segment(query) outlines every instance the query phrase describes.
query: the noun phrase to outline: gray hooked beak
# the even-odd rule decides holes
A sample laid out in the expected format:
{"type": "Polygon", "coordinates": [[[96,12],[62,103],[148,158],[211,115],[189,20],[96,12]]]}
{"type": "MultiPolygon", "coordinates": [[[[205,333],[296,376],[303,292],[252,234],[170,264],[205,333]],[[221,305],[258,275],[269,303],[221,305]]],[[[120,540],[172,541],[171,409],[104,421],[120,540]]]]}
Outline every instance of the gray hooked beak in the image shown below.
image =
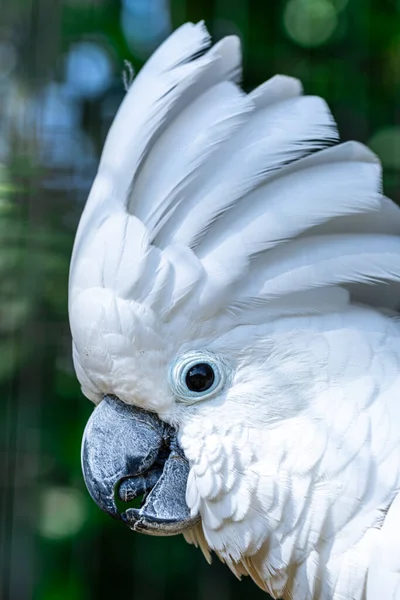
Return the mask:
{"type": "Polygon", "coordinates": [[[133,530],[153,535],[174,535],[192,527],[199,521],[199,517],[191,517],[185,499],[189,466],[177,442],[175,429],[160,421],[156,415],[125,404],[115,397],[106,396],[93,412],[86,426],[82,443],[82,468],[85,482],[91,496],[100,508],[115,518],[122,520],[133,530]],[[141,508],[129,508],[120,514],[115,501],[115,494],[124,502],[128,502],[143,494],[141,508]]]}

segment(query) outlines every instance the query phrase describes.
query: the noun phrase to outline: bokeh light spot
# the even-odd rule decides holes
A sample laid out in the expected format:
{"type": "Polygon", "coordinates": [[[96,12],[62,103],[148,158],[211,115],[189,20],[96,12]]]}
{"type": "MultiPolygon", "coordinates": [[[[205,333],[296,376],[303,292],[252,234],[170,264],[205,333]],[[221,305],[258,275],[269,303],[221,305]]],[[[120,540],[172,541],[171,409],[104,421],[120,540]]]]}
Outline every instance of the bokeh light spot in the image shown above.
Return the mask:
{"type": "Polygon", "coordinates": [[[122,4],[121,19],[121,27],[129,46],[134,54],[146,58],[167,36],[171,30],[171,20],[169,8],[169,2],[166,0],[123,0],[122,4]]]}
{"type": "Polygon", "coordinates": [[[44,537],[51,539],[60,539],[75,536],[82,528],[86,519],[86,504],[83,495],[77,490],[70,488],[53,487],[45,490],[42,495],[40,520],[38,525],[40,534],[44,537]]]}
{"type": "Polygon", "coordinates": [[[79,120],[79,112],[70,95],[66,93],[66,89],[59,84],[50,83],[43,89],[38,98],[38,101],[35,107],[37,111],[34,116],[40,123],[41,134],[56,135],[63,131],[69,130],[78,126],[79,120]]]}
{"type": "Polygon", "coordinates": [[[109,83],[112,73],[112,66],[110,58],[106,50],[99,44],[91,42],[85,41],[73,45],[67,56],[66,63],[66,84],[70,93],[76,96],[89,97],[95,97],[104,91],[109,83]]]}
{"type": "Polygon", "coordinates": [[[389,126],[381,129],[374,134],[369,141],[368,145],[379,157],[384,167],[396,169],[400,169],[400,126],[389,126]]]}
{"type": "Polygon", "coordinates": [[[323,44],[328,41],[334,32],[338,24],[337,13],[334,5],[328,0],[289,0],[285,8],[284,15],[284,25],[288,35],[298,44],[305,47],[315,47],[323,44]]]}

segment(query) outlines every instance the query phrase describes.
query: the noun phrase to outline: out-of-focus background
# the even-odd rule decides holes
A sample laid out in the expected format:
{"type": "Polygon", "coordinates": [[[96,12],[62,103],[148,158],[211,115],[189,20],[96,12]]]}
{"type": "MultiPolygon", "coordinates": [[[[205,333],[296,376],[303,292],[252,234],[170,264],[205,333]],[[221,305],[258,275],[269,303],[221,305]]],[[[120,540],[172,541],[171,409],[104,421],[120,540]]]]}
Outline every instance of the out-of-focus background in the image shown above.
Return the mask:
{"type": "Polygon", "coordinates": [[[172,30],[184,22],[204,19],[215,39],[234,32],[242,39],[244,54],[244,86],[248,91],[277,72],[300,77],[307,93],[324,96],[332,108],[344,140],[357,139],[370,145],[383,160],[385,193],[400,200],[400,0],[3,0],[0,4],[0,463],[0,600],[103,600],[116,597],[137,600],[201,600],[266,599],[251,581],[238,582],[215,558],[212,568],[206,564],[199,551],[187,545],[181,537],[158,539],[135,534],[99,511],[84,488],[80,466],[80,439],[92,406],[81,394],[72,369],[67,311],[67,275],[74,234],[94,174],[106,133],[124,93],[122,73],[127,59],[137,71],[149,55],[172,30]]]}

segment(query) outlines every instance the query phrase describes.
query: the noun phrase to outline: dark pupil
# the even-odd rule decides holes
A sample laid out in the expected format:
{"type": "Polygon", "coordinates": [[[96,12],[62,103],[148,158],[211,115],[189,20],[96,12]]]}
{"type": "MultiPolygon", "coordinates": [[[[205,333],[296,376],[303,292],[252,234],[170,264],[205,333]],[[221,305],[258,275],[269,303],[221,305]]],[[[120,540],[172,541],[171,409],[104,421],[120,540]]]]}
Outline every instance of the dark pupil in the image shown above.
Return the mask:
{"type": "Polygon", "coordinates": [[[190,368],[186,376],[186,384],[189,390],[195,392],[202,392],[208,390],[212,386],[215,377],[214,372],[212,368],[209,364],[205,363],[199,363],[190,368]]]}

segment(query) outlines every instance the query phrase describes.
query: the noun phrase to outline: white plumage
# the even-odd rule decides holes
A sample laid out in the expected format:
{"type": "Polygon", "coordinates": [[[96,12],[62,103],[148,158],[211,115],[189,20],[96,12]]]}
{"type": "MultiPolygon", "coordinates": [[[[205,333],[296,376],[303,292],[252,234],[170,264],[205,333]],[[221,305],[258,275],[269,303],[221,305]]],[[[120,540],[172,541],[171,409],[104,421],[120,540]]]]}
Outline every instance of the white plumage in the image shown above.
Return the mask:
{"type": "Polygon", "coordinates": [[[76,369],[84,393],[96,403],[106,394],[114,394],[127,403],[157,412],[161,418],[179,428],[180,442],[191,467],[186,497],[193,514],[200,510],[202,524],[185,534],[188,541],[199,544],[207,558],[212,549],[238,576],[247,575],[276,598],[380,600],[400,597],[400,501],[400,324],[393,311],[400,306],[400,210],[382,194],[380,161],[358,142],[339,144],[334,121],[324,100],[303,95],[299,81],[278,75],[246,96],[237,85],[241,60],[238,40],[232,36],[213,46],[202,23],[180,27],[154,54],[131,85],[108,135],[97,175],[78,229],[71,266],[69,307],[76,369]],[[184,404],[174,397],[168,374],[172,362],[191,350],[213,352],[232,373],[221,392],[198,403],[184,404]]]}

